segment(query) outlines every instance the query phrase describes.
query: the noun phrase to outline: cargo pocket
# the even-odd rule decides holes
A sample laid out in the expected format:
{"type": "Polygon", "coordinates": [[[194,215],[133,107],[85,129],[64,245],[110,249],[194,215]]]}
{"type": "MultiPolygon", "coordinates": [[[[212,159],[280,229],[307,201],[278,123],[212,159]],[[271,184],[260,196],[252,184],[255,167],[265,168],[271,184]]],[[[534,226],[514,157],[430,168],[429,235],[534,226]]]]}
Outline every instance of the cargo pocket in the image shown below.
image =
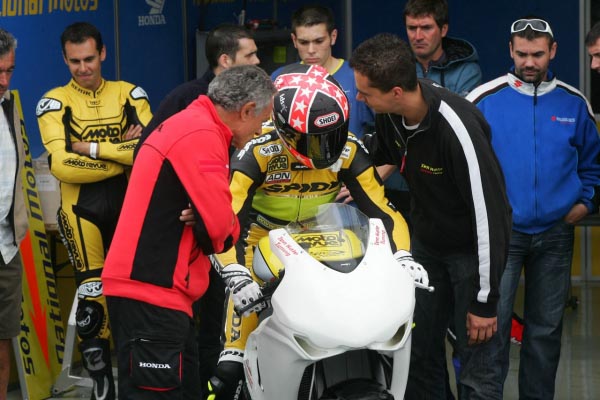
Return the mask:
{"type": "Polygon", "coordinates": [[[130,363],[130,373],[131,381],[133,385],[145,390],[166,391],[177,389],[181,386],[182,370],[182,355],[181,344],[158,339],[149,339],[139,338],[132,340],[131,344],[130,363]]]}

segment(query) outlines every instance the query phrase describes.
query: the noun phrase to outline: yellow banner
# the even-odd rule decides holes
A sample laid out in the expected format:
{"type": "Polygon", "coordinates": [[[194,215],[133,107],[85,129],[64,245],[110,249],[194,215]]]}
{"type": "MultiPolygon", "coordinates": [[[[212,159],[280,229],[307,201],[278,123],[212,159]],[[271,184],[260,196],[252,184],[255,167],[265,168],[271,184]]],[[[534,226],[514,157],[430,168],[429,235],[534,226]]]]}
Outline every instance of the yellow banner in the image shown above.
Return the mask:
{"type": "Polygon", "coordinates": [[[22,289],[23,295],[21,313],[21,333],[14,341],[15,349],[15,356],[23,399],[40,400],[50,397],[52,385],[60,371],[64,354],[65,330],[61,317],[56,282],[50,254],[50,248],[45,229],[41,206],[41,202],[37,188],[33,165],[18,91],[12,91],[21,122],[21,132],[26,154],[22,178],[25,202],[29,212],[29,231],[20,246],[20,251],[24,269],[22,289]]]}

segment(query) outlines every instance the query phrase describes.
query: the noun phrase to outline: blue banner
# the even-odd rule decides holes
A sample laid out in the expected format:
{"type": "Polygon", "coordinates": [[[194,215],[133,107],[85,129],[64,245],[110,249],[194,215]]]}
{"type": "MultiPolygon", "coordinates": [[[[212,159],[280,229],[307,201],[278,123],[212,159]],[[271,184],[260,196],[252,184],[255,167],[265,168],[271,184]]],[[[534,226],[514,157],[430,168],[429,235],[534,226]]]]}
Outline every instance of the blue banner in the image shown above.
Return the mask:
{"type": "Polygon", "coordinates": [[[11,81],[11,89],[20,91],[23,112],[30,142],[30,150],[34,159],[44,151],[35,114],[36,104],[46,91],[57,86],[65,85],[70,80],[70,74],[64,62],[60,42],[60,36],[65,27],[77,21],[89,21],[101,30],[107,49],[107,57],[103,65],[102,74],[109,79],[115,79],[115,46],[113,1],[109,0],[0,0],[0,27],[12,33],[17,40],[16,61],[15,72],[11,81]]]}

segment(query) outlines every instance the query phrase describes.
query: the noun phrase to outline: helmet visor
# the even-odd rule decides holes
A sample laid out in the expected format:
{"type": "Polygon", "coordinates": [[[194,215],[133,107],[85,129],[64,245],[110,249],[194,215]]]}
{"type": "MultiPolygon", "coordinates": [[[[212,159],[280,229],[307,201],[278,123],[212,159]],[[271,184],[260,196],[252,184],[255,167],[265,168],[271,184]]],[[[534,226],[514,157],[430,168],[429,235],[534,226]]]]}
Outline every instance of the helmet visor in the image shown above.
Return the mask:
{"type": "Polygon", "coordinates": [[[301,155],[311,160],[315,169],[324,169],[334,164],[339,158],[347,140],[348,134],[348,122],[346,121],[343,125],[335,129],[324,132],[303,134],[296,131],[286,124],[282,127],[278,129],[280,136],[287,144],[289,148],[294,149],[301,155]]]}

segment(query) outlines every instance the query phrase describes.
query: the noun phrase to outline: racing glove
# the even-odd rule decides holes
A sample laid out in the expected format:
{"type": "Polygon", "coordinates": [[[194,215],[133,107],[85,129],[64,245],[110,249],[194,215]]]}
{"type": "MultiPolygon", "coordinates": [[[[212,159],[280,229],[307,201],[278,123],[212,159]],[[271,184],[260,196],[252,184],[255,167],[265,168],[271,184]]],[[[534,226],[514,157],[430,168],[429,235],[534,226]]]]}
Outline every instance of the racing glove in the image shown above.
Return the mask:
{"type": "MultiPolygon", "coordinates": [[[[240,264],[230,264],[222,269],[221,274],[227,288],[230,292],[236,311],[238,312],[262,297],[262,293],[260,287],[252,278],[248,269],[240,264]]],[[[258,312],[267,306],[264,302],[260,302],[249,309],[244,311],[242,316],[247,316],[254,312],[258,312]]]]}
{"type": "Polygon", "coordinates": [[[421,284],[425,286],[429,286],[429,281],[428,274],[421,264],[415,262],[412,256],[408,251],[404,250],[398,250],[394,255],[394,257],[403,268],[410,274],[414,281],[421,284]]]}
{"type": "Polygon", "coordinates": [[[215,376],[211,377],[208,383],[208,393],[207,400],[237,400],[242,398],[242,393],[244,378],[243,367],[242,363],[234,361],[222,361],[218,363],[215,373],[215,376]]]}

